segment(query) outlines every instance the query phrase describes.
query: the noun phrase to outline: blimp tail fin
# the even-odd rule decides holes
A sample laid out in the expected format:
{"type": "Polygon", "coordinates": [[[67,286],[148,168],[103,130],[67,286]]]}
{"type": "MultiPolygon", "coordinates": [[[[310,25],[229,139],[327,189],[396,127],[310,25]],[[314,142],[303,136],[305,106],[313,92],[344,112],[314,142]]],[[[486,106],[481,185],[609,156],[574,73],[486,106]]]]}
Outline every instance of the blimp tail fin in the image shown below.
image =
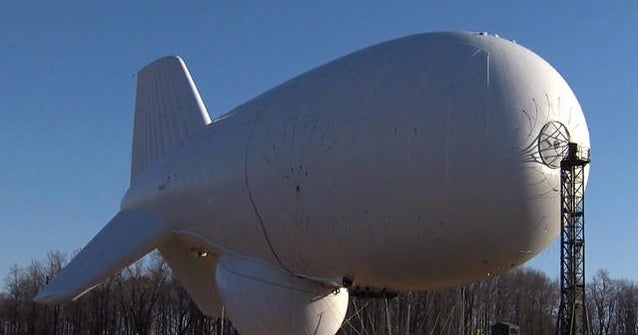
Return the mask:
{"type": "Polygon", "coordinates": [[[188,69],[182,59],[176,56],[171,56],[157,60],[144,68],[137,74],[137,88],[135,108],[131,178],[131,185],[149,167],[166,153],[183,142],[196,132],[211,123],[211,119],[192,78],[188,69]]]}
{"type": "Polygon", "coordinates": [[[115,216],[78,254],[35,298],[35,302],[48,303],[66,303],[77,299],[113,274],[142,257],[170,238],[170,232],[162,220],[153,214],[129,211],[122,211],[115,216]]]}

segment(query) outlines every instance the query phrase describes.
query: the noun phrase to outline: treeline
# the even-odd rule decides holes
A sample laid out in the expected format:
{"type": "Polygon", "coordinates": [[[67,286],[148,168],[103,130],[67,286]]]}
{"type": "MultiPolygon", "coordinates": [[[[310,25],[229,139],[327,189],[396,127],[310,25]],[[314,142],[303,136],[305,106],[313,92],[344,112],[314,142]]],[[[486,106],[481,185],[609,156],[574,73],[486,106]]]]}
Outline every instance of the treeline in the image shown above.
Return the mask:
{"type": "MultiPolygon", "coordinates": [[[[62,253],[50,252],[45,261],[34,261],[26,267],[13,266],[4,281],[4,289],[0,295],[0,335],[35,334],[140,334],[237,334],[228,319],[211,318],[202,315],[160,257],[153,255],[138,262],[114,276],[74,303],[60,306],[49,306],[33,303],[33,297],[61,268],[66,260],[62,253]]],[[[545,335],[554,333],[559,300],[558,283],[537,270],[522,268],[483,282],[453,289],[403,294],[391,299],[351,298],[348,313],[339,334],[430,334],[435,335],[490,334],[490,326],[498,320],[518,324],[523,335],[545,335]]],[[[588,304],[592,334],[638,335],[638,285],[633,281],[612,279],[606,271],[599,271],[588,285],[588,304]]]]}

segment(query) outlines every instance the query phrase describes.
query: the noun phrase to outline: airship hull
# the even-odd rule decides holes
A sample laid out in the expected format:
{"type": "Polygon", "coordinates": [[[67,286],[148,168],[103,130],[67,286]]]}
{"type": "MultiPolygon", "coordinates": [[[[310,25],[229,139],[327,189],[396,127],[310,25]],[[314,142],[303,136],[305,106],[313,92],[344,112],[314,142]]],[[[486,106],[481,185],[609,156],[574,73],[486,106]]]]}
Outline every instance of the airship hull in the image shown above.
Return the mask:
{"type": "Polygon", "coordinates": [[[396,39],[347,55],[291,80],[238,107],[212,122],[184,62],[178,56],[159,59],[138,73],[130,187],[117,214],[35,299],[40,302],[55,303],[73,301],[110,276],[156,247],[203,313],[219,317],[223,306],[242,334],[334,334],[345,318],[350,293],[383,296],[399,291],[432,289],[479,281],[521,264],[546,248],[559,234],[560,163],[570,141],[589,148],[589,133],[579,102],[560,74],[540,57],[513,42],[480,33],[428,33],[396,39]]]}
{"type": "Polygon", "coordinates": [[[194,232],[219,247],[276,264],[294,273],[321,278],[349,277],[361,286],[402,290],[427,289],[483,279],[519,265],[540,252],[559,235],[559,170],[541,161],[538,140],[544,125],[556,121],[570,129],[571,139],[588,147],[589,139],[582,111],[569,86],[551,66],[535,54],[513,42],[486,35],[463,33],[421,34],[387,42],[344,57],[294,79],[231,111],[171,154],[139,183],[148,185],[146,193],[133,187],[123,207],[158,210],[177,228],[194,232]]]}

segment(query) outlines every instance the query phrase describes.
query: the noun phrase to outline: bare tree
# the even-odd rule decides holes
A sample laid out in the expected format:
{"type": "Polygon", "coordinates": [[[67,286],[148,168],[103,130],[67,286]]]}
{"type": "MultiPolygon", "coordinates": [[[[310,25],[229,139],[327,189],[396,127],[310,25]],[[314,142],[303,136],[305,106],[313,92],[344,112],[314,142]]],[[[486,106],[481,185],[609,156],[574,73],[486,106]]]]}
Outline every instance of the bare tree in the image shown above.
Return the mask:
{"type": "MultiPolygon", "coordinates": [[[[74,303],[58,306],[34,304],[33,296],[60,271],[66,259],[62,253],[50,252],[44,262],[34,261],[26,267],[12,266],[4,281],[4,291],[0,293],[0,335],[37,334],[90,334],[94,335],[117,334],[161,335],[168,334],[188,335],[195,334],[238,334],[229,321],[205,316],[199,310],[165,264],[157,254],[147,257],[113,276],[74,303]]],[[[352,297],[347,315],[339,334],[354,334],[358,335],[379,334],[405,335],[414,334],[447,335],[488,334],[490,325],[498,321],[506,321],[518,324],[526,335],[553,334],[558,303],[558,284],[540,271],[522,268],[512,271],[486,281],[451,289],[401,294],[389,300],[352,297]]],[[[607,271],[601,270],[594,277],[588,290],[590,312],[594,333],[602,335],[638,335],[638,288],[633,281],[611,279],[607,271]]]]}

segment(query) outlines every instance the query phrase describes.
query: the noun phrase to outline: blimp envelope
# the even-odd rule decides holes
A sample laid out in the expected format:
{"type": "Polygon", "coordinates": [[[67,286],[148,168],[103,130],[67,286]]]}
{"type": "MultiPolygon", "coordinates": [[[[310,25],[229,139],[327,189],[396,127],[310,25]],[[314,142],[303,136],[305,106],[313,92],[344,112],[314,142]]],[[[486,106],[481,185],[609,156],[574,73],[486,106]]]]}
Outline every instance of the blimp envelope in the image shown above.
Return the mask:
{"type": "Polygon", "coordinates": [[[523,264],[555,241],[560,231],[560,165],[571,142],[586,152],[590,146],[588,129],[580,104],[562,76],[542,58],[512,41],[481,33],[446,32],[413,35],[388,41],[346,55],[292,79],[235,108],[212,122],[185,64],[179,57],[165,57],[150,64],[138,74],[130,188],[122,200],[121,211],[37,297],[38,301],[61,302],[75,299],[105,278],[156,247],[204,314],[218,315],[222,305],[242,333],[335,333],[345,317],[349,295],[384,295],[389,292],[433,289],[480,281],[523,264]]]}

